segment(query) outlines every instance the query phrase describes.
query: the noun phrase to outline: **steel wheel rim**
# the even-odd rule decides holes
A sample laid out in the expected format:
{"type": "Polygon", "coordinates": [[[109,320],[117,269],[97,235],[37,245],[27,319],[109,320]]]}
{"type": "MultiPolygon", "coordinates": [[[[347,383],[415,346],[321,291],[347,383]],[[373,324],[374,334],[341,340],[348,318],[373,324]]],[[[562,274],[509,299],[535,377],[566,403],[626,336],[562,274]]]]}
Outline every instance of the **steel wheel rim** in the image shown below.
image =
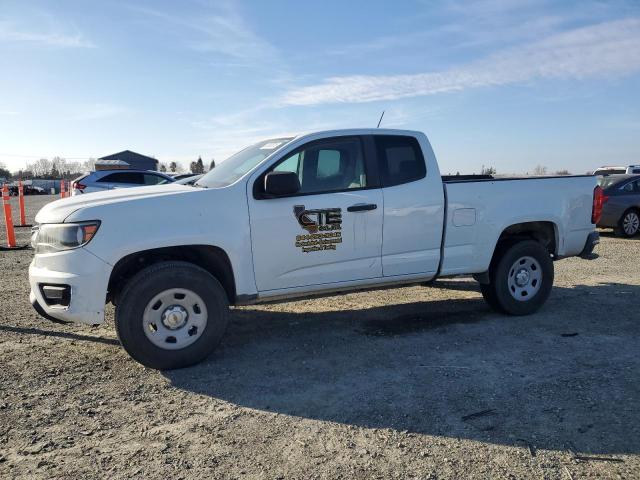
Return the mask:
{"type": "Polygon", "coordinates": [[[640,226],[640,219],[635,212],[629,212],[625,217],[623,221],[623,228],[626,234],[631,235],[636,234],[640,226]]]}
{"type": "Polygon", "coordinates": [[[543,277],[541,265],[535,258],[528,256],[524,256],[519,258],[513,263],[508,272],[508,290],[512,297],[518,301],[527,301],[532,299],[540,289],[543,277]]]}
{"type": "Polygon", "coordinates": [[[207,326],[208,316],[206,305],[200,296],[191,290],[179,288],[173,288],[161,292],[156,295],[148,302],[143,314],[143,329],[146,336],[153,345],[166,350],[178,350],[188,347],[199,339],[207,326]]]}

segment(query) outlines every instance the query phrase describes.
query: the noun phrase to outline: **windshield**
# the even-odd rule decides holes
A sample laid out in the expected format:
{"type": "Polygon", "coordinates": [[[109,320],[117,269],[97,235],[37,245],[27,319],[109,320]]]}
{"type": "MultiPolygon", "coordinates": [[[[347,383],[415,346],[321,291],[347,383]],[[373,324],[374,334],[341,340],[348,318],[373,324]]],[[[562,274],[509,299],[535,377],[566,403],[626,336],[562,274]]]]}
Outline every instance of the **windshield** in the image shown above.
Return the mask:
{"type": "Polygon", "coordinates": [[[195,185],[213,188],[225,187],[233,183],[259,164],[263,160],[290,141],[292,137],[287,138],[279,138],[266,140],[248,147],[233,155],[218,165],[212,170],[203,176],[195,185]]]}

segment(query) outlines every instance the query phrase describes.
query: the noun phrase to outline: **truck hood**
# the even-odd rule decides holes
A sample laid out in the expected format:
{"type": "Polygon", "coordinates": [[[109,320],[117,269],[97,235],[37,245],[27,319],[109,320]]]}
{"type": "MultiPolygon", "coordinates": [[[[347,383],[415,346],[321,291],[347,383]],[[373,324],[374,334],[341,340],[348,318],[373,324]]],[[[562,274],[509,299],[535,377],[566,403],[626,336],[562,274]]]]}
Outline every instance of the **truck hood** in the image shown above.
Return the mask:
{"type": "Polygon", "coordinates": [[[98,192],[85,194],[81,194],[52,202],[43,207],[37,214],[35,218],[36,223],[62,223],[65,219],[78,210],[89,207],[96,207],[140,199],[185,194],[198,190],[198,188],[177,184],[170,184],[168,185],[148,186],[140,187],[116,189],[103,192],[98,192]]]}

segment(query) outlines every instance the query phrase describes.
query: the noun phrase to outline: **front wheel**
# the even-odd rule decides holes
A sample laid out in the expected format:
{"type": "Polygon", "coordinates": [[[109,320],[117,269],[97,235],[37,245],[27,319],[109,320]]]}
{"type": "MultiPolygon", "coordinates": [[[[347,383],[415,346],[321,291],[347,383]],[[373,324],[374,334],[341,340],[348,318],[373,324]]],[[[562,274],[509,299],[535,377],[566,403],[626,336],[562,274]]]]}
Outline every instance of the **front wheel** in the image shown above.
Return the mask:
{"type": "Polygon", "coordinates": [[[148,367],[162,370],[186,367],[204,360],[213,350],[222,338],[228,322],[228,300],[224,289],[217,279],[200,267],[186,262],[168,261],[149,266],[130,279],[123,290],[118,302],[115,321],[117,334],[124,348],[130,356],[140,363],[148,367]]]}
{"type": "Polygon", "coordinates": [[[490,284],[483,286],[482,291],[484,297],[488,304],[496,310],[512,315],[526,315],[536,312],[546,301],[551,291],[554,277],[554,271],[553,262],[547,249],[536,241],[527,240],[513,244],[498,251],[490,269],[490,284]]]}

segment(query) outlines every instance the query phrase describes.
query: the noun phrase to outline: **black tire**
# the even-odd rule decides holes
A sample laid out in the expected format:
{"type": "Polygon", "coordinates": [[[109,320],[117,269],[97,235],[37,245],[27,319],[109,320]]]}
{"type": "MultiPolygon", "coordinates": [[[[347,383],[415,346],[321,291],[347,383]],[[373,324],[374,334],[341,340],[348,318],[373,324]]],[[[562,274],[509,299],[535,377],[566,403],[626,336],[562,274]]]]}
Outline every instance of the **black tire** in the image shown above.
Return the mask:
{"type": "Polygon", "coordinates": [[[505,313],[500,305],[497,300],[496,294],[492,284],[480,284],[480,290],[483,297],[486,303],[494,310],[500,313],[505,313]]]}
{"type": "Polygon", "coordinates": [[[635,223],[635,228],[628,229],[630,228],[625,229],[625,221],[633,222],[633,218],[634,216],[636,221],[640,221],[640,211],[632,208],[626,211],[622,216],[619,222],[617,232],[624,237],[631,238],[638,234],[640,230],[640,224],[635,223]]]}
{"type": "Polygon", "coordinates": [[[116,331],[123,347],[131,357],[143,365],[152,368],[162,370],[181,368],[195,364],[205,359],[219,343],[226,329],[229,319],[229,305],[226,293],[219,281],[205,270],[191,263],[176,261],[168,261],[152,265],[144,269],[130,279],[120,294],[115,316],[116,331]],[[188,290],[199,296],[205,304],[207,314],[206,325],[195,342],[183,348],[171,350],[158,347],[148,337],[144,330],[143,316],[146,308],[154,297],[164,291],[176,288],[188,290]]]}
{"type": "MultiPolygon", "coordinates": [[[[499,248],[496,252],[490,268],[490,284],[480,286],[483,296],[489,305],[496,310],[511,315],[526,315],[531,314],[539,310],[549,297],[553,285],[554,275],[554,269],[553,262],[547,249],[538,242],[531,240],[525,240],[499,248]],[[536,282],[537,291],[528,297],[520,296],[521,300],[516,299],[516,292],[510,292],[509,278],[514,276],[514,263],[525,258],[532,258],[539,265],[541,276],[536,282]]],[[[535,270],[539,270],[536,265],[535,270]]]]}

